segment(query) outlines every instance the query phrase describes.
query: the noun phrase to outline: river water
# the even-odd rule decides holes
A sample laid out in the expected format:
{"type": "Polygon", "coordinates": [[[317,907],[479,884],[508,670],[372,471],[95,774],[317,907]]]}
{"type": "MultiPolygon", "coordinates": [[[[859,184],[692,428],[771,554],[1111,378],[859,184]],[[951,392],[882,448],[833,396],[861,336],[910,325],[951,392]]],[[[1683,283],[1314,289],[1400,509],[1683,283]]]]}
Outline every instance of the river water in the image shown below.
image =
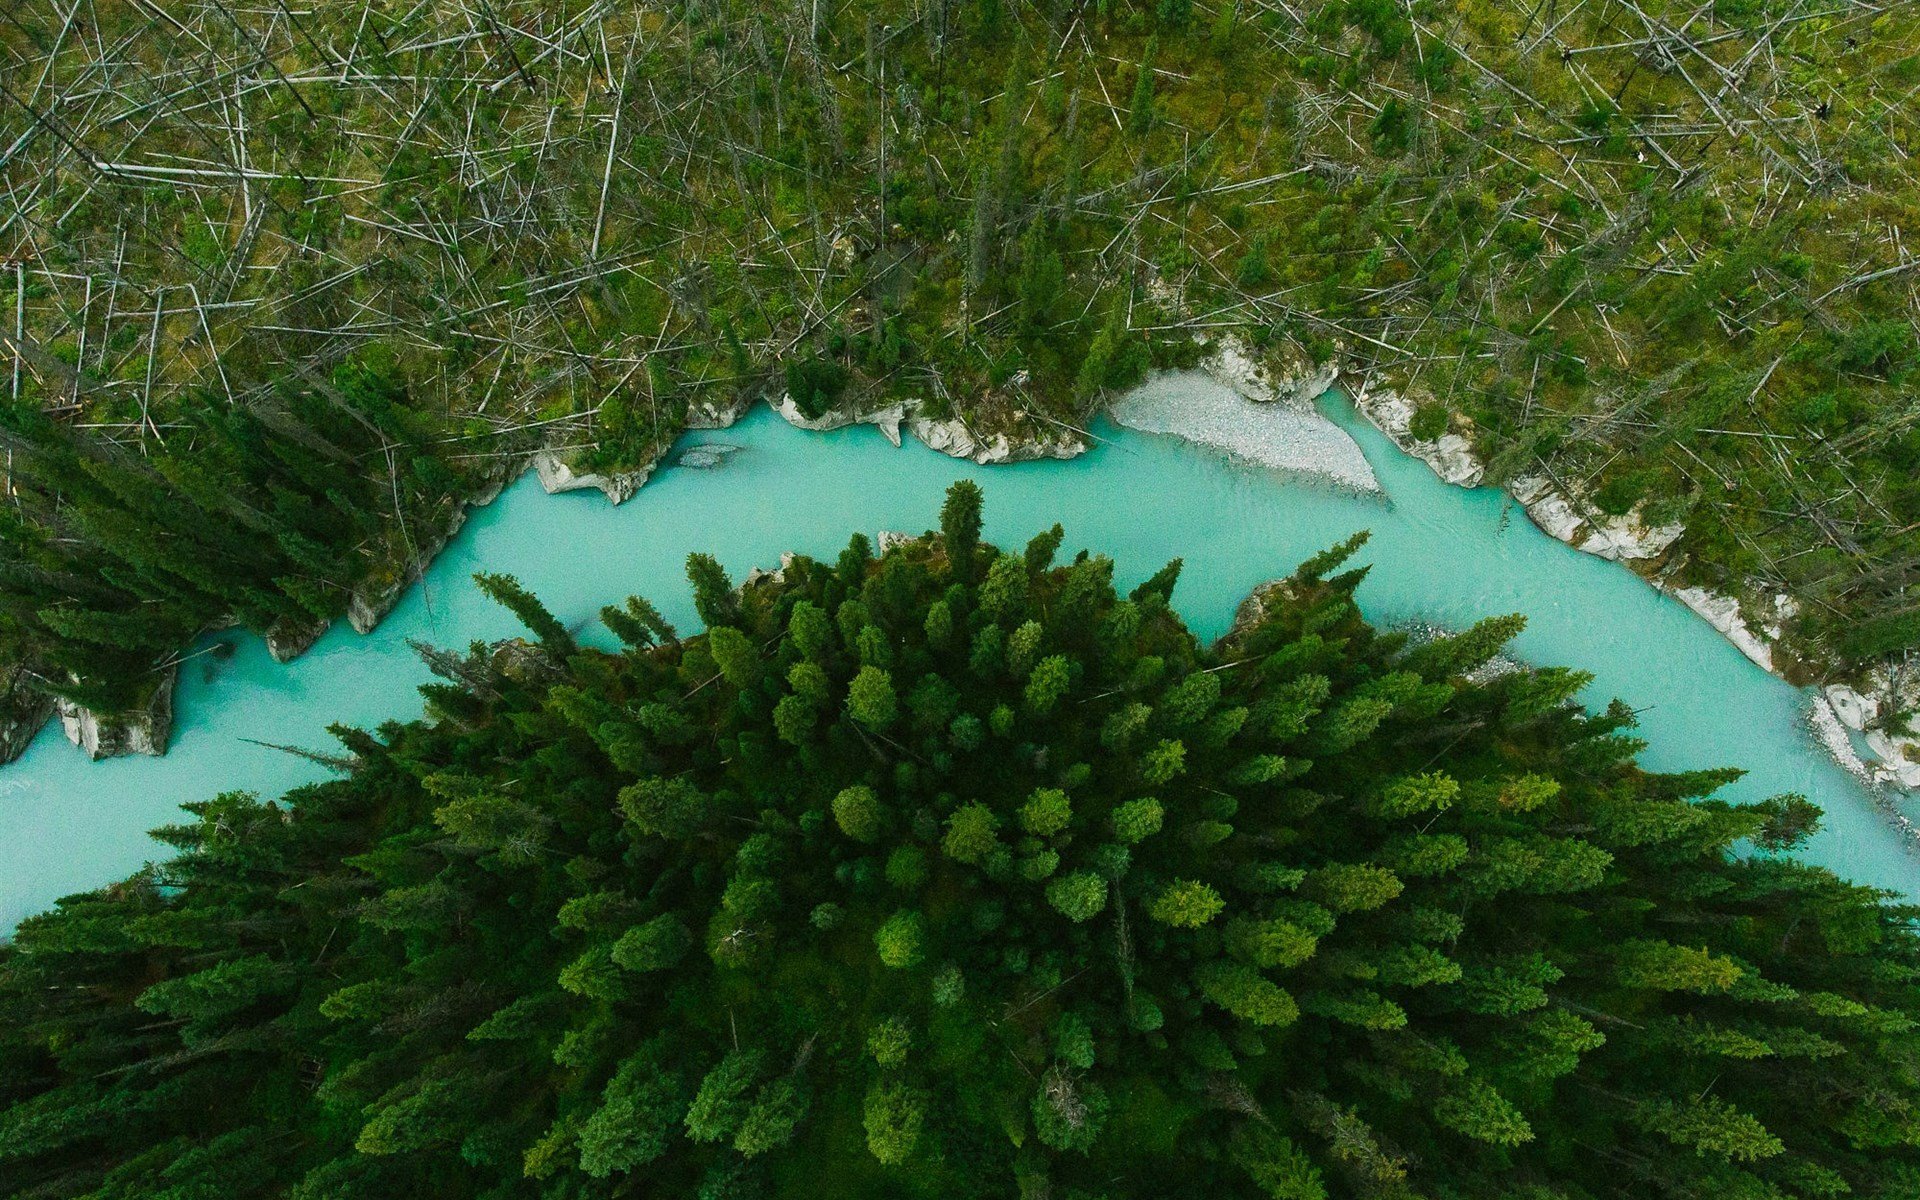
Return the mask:
{"type": "Polygon", "coordinates": [[[679,447],[732,446],[716,466],[665,470],[618,509],[594,492],[545,497],[530,473],[479,512],[372,635],[359,636],[341,622],[294,664],[274,664],[259,638],[231,632],[205,639],[232,649],[191,659],[181,671],[172,748],[166,756],[87,762],[51,724],[17,763],[0,769],[0,931],[63,895],[120,878],[167,851],[144,831],[179,818],[177,804],[234,789],[269,795],[324,776],[324,767],[258,742],[336,749],[324,728],[335,721],[364,726],[420,713],[415,687],[430,678],[406,640],[455,646],[517,633],[510,617],[478,593],[469,576],[479,569],[515,574],[589,641],[609,641],[593,619],[600,605],[640,591],[685,629],[696,626],[682,566],[690,550],[710,551],[738,578],[791,549],[831,559],[853,529],[920,531],[934,526],[945,487],[959,476],[977,478],[986,492],[986,537],[1013,548],[1058,519],[1067,529],[1066,547],[1110,554],[1123,592],[1176,555],[1186,560],[1174,603],[1203,638],[1221,634],[1251,588],[1361,528],[1373,531],[1361,558],[1374,566],[1358,597],[1369,618],[1386,625],[1416,620],[1459,629],[1484,616],[1521,611],[1530,623],[1512,648],[1525,661],[1583,668],[1595,677],[1583,700],[1597,708],[1616,695],[1640,711],[1646,766],[1666,770],[1734,764],[1749,774],[1721,794],[1735,800],[1801,791],[1827,809],[1824,827],[1803,854],[1853,880],[1920,896],[1920,863],[1865,790],[1821,749],[1804,726],[1810,695],[1760,671],[1702,620],[1622,567],[1573,550],[1539,532],[1499,490],[1450,488],[1329,395],[1322,408],[1359,443],[1384,492],[1366,496],[1232,459],[1220,451],[1097,422],[1094,448],[1075,460],[977,468],[912,443],[896,449],[869,426],[820,435],[795,431],[761,405],[730,430],[690,434],[679,447]]]}

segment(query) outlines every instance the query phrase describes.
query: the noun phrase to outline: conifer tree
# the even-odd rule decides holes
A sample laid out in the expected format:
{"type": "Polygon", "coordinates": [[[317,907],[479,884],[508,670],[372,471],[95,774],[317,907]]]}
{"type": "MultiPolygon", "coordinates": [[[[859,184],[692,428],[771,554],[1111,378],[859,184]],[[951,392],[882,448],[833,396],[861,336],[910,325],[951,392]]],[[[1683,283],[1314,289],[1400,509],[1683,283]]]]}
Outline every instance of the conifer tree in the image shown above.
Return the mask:
{"type": "Polygon", "coordinates": [[[686,567],[687,577],[693,586],[695,608],[702,622],[710,627],[731,624],[738,618],[739,609],[732,582],[724,570],[712,556],[696,552],[689,555],[686,567]]]}
{"type": "Polygon", "coordinates": [[[1157,38],[1149,40],[1135,71],[1135,80],[1127,116],[1126,131],[1136,138],[1144,136],[1152,127],[1155,119],[1155,98],[1153,72],[1153,61],[1157,48],[1157,38]]]}
{"type": "Polygon", "coordinates": [[[982,526],[982,495],[978,486],[967,479],[955,483],[949,491],[941,512],[941,527],[944,545],[956,579],[968,583],[973,577],[974,563],[982,526]]]}
{"type": "Polygon", "coordinates": [[[474,576],[475,583],[490,597],[511,611],[538,640],[542,649],[553,659],[562,660],[574,653],[577,647],[570,633],[545,607],[512,576],[481,572],[474,576]]]}

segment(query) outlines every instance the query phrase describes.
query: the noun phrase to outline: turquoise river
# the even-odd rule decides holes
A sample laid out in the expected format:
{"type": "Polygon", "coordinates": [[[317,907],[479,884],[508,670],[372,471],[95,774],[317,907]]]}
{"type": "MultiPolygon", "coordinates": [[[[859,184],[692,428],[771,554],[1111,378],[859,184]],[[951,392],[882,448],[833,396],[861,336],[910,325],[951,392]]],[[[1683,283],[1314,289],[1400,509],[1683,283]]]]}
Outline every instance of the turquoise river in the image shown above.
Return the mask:
{"type": "Polygon", "coordinates": [[[1640,710],[1645,764],[1661,770],[1737,764],[1749,774],[1722,794],[1740,800],[1801,791],[1826,808],[1825,826],[1803,854],[1854,880],[1920,895],[1920,865],[1865,789],[1826,755],[1804,727],[1809,695],[1759,670],[1702,620],[1625,569],[1566,547],[1537,530],[1502,492],[1447,487],[1330,395],[1324,409],[1359,441],[1386,494],[1369,498],[1243,465],[1185,442],[1096,425],[1101,442],[1075,460],[977,468],[912,443],[896,449],[870,426],[821,435],[795,431],[761,405],[730,430],[690,435],[683,443],[739,446],[719,467],[666,470],[618,509],[593,492],[547,498],[529,473],[478,512],[385,621],[367,637],[339,624],[298,661],[280,666],[254,636],[221,633],[232,654],[200,654],[182,668],[172,746],[167,756],[88,762],[51,724],[17,763],[0,769],[0,931],[67,894],[123,877],[166,850],[144,831],[178,818],[177,804],[241,788],[269,796],[324,775],[323,767],[260,742],[330,749],[329,722],[369,726],[420,712],[415,687],[429,678],[407,639],[454,646],[516,633],[511,618],[480,595],[469,579],[477,569],[514,573],[567,622],[590,625],[599,606],[638,590],[686,628],[694,624],[682,563],[690,550],[712,551],[737,578],[791,550],[832,557],[852,530],[923,530],[935,524],[943,490],[957,476],[978,478],[987,492],[987,536],[1013,546],[1058,519],[1067,528],[1067,545],[1112,555],[1123,590],[1178,554],[1187,560],[1175,603],[1203,637],[1222,633],[1248,590],[1362,527],[1373,531],[1361,604],[1373,620],[1462,627],[1485,615],[1522,611],[1531,621],[1513,649],[1527,662],[1576,666],[1595,677],[1584,699],[1597,707],[1616,695],[1640,710]]]}

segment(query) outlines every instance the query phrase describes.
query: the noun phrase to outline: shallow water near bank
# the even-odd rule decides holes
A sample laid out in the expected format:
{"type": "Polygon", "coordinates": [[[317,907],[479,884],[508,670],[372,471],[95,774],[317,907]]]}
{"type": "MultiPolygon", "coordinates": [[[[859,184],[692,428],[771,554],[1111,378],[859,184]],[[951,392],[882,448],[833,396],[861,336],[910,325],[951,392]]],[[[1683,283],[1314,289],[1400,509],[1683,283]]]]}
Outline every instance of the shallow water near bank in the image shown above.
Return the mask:
{"type": "Polygon", "coordinates": [[[67,894],[121,878],[168,851],[144,831],[183,818],[177,805],[233,789],[272,795],[327,775],[326,768],[257,742],[335,749],[327,724],[373,725],[421,712],[415,688],[430,677],[406,640],[453,646],[516,634],[514,622],[470,583],[474,570],[514,573],[589,641],[611,644],[594,617],[600,605],[639,591],[685,629],[696,625],[682,567],[689,550],[711,551],[738,579],[790,549],[830,559],[853,529],[921,531],[935,525],[945,486],[960,476],[978,479],[986,491],[987,538],[1013,548],[1058,519],[1067,529],[1067,545],[1112,555],[1123,591],[1177,555],[1187,561],[1174,602],[1202,638],[1224,633],[1240,600],[1254,587],[1363,527],[1374,534],[1360,558],[1374,567],[1358,596],[1366,615],[1383,625],[1418,620],[1458,629],[1482,617],[1520,610],[1530,619],[1513,652],[1530,663],[1572,665],[1595,675],[1583,699],[1597,708],[1616,695],[1640,711],[1646,766],[1671,770],[1735,764],[1749,775],[1720,794],[1736,800],[1800,791],[1826,808],[1825,825],[1803,856],[1861,882],[1920,896],[1920,864],[1862,787],[1821,750],[1804,725],[1809,695],[1758,669],[1704,622],[1621,567],[1568,548],[1532,527],[1521,508],[1497,490],[1450,488],[1329,395],[1322,409],[1354,436],[1386,494],[1369,498],[1272,472],[1174,438],[1139,434],[1100,420],[1092,450],[1078,459],[980,468],[909,443],[897,450],[869,426],[816,435],[793,430],[760,405],[731,430],[687,435],[681,449],[709,443],[739,447],[710,468],[665,470],[619,509],[593,493],[545,497],[529,473],[473,519],[373,634],[357,636],[342,621],[294,664],[274,664],[260,639],[232,632],[204,640],[232,644],[231,656],[201,655],[183,666],[170,754],[90,763],[50,724],[18,763],[0,769],[0,930],[67,894]]]}

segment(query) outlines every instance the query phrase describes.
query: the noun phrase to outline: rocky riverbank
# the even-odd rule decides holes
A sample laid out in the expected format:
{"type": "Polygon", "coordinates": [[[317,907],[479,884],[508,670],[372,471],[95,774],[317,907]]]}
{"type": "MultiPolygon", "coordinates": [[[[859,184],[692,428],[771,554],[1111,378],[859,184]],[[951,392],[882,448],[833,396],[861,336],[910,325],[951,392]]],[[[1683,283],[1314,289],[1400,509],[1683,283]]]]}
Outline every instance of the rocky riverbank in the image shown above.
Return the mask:
{"type": "Polygon", "coordinates": [[[11,761],[22,753],[53,714],[56,706],[53,698],[31,686],[21,668],[11,665],[0,666],[0,762],[11,761]]]}
{"type": "Polygon", "coordinates": [[[409,587],[419,580],[440,552],[464,526],[473,510],[488,505],[499,496],[509,482],[529,466],[537,467],[537,463],[528,462],[515,469],[503,466],[490,474],[480,491],[454,505],[448,520],[417,545],[400,569],[364,583],[353,591],[346,616],[353,629],[360,634],[369,633],[392,608],[409,587]]]}
{"type": "Polygon", "coordinates": [[[810,432],[826,432],[864,423],[877,427],[896,447],[902,443],[902,431],[934,450],[952,457],[987,465],[1044,459],[1068,459],[1085,452],[1087,445],[1081,431],[1065,426],[1043,427],[1044,418],[1016,412],[1015,423],[1027,428],[1010,431],[976,430],[960,417],[934,417],[925,413],[926,404],[917,400],[895,401],[870,407],[851,406],[814,417],[807,416],[789,394],[766,398],[770,407],[791,425],[810,432]]]}
{"type": "Polygon", "coordinates": [[[608,473],[577,473],[554,450],[543,450],[533,455],[531,462],[544,491],[551,495],[571,491],[592,489],[601,491],[612,503],[618,505],[631,498],[648,479],[654,468],[653,463],[633,471],[608,473]]]}
{"type": "MultiPolygon", "coordinates": [[[[1540,529],[1572,547],[1629,566],[1709,623],[1756,665],[1785,679],[1789,676],[1782,633],[1798,608],[1791,596],[1768,592],[1757,601],[1760,611],[1734,597],[1677,582],[1684,560],[1671,553],[1685,532],[1681,524],[1649,524],[1637,510],[1620,517],[1601,513],[1582,496],[1543,476],[1522,476],[1506,488],[1540,529]]],[[[1867,782],[1920,790],[1920,738],[1891,732],[1875,724],[1882,714],[1920,709],[1920,680],[1891,663],[1865,671],[1861,691],[1845,683],[1831,683],[1814,694],[1809,722],[1815,734],[1843,766],[1867,782]],[[1863,735],[1872,758],[1856,753],[1847,729],[1863,735]]],[[[1419,402],[1364,379],[1350,379],[1347,386],[1359,413],[1405,452],[1423,461],[1444,481],[1462,487],[1478,486],[1486,476],[1469,438],[1452,427],[1436,438],[1416,438],[1412,426],[1419,402]]]]}
{"type": "Polygon", "coordinates": [[[177,666],[168,668],[157,682],[145,705],[132,711],[107,714],[97,713],[66,700],[58,701],[57,708],[65,736],[92,759],[133,754],[160,755],[166,752],[173,726],[173,689],[177,676],[177,666]]]}
{"type": "MultiPolygon", "coordinates": [[[[661,464],[659,459],[623,472],[576,471],[563,448],[548,447],[520,457],[502,459],[479,492],[455,504],[447,520],[420,540],[401,566],[362,581],[350,594],[346,616],[351,627],[363,636],[374,629],[464,525],[473,510],[491,503],[511,480],[530,468],[548,494],[598,489],[615,505],[630,499],[661,464]]],[[[928,416],[919,401],[897,402],[866,410],[850,408],[807,419],[788,395],[767,396],[769,406],[798,428],[821,432],[861,423],[876,425],[898,446],[902,430],[941,453],[983,464],[1073,457],[1085,451],[1088,443],[1070,427],[1047,428],[1040,417],[1017,414],[1016,419],[1028,432],[978,431],[959,418],[928,416]]],[[[9,762],[23,753],[46,722],[58,713],[66,737],[94,759],[129,754],[164,754],[171,733],[174,671],[169,670],[144,707],[129,713],[98,713],[12,684],[12,673],[0,681],[0,763],[9,762]]],[[[326,632],[327,623],[270,629],[266,639],[271,655],[283,664],[301,655],[326,632]]],[[[726,429],[741,417],[753,400],[745,397],[727,406],[704,405],[688,413],[687,429],[726,429]]],[[[716,466],[724,454],[688,465],[716,466]]]]}
{"type": "MultiPolygon", "coordinates": [[[[1337,366],[1263,356],[1232,335],[1211,339],[1194,369],[1157,373],[1141,387],[1114,399],[1111,412],[1119,424],[1212,445],[1270,466],[1322,476],[1359,491],[1378,490],[1377,480],[1351,437],[1316,412],[1312,401],[1340,378],[1337,366]]],[[[1786,597],[1765,597],[1769,610],[1757,616],[1734,598],[1677,583],[1679,524],[1649,524],[1637,512],[1611,517],[1547,476],[1526,476],[1511,482],[1508,489],[1538,527],[1577,549],[1628,565],[1706,620],[1756,664],[1781,676],[1795,660],[1779,661],[1781,629],[1793,611],[1786,597]]],[[[763,397],[768,406],[794,427],[819,433],[864,423],[875,426],[896,446],[908,435],[949,456],[985,464],[1074,457],[1088,449],[1087,431],[1003,405],[1003,429],[983,430],[958,417],[934,416],[921,401],[855,402],[811,418],[784,392],[763,397]]],[[[1815,700],[1814,726],[1836,756],[1877,782],[1920,788],[1920,742],[1878,727],[1884,714],[1920,707],[1920,680],[1887,666],[1856,680],[1831,683],[1815,700]],[[1845,730],[1861,733],[1874,761],[1845,760],[1853,745],[1845,730]]],[[[364,582],[351,596],[347,619],[359,633],[371,631],[462,527],[473,509],[490,503],[513,477],[531,468],[549,494],[593,488],[617,504],[631,497],[663,463],[661,458],[623,472],[578,472],[562,448],[548,448],[501,462],[483,490],[456,506],[445,524],[416,546],[405,567],[364,582]]],[[[1467,430],[1453,427],[1430,439],[1413,435],[1420,401],[1364,379],[1344,379],[1361,415],[1451,485],[1477,487],[1486,475],[1467,430]]],[[[171,674],[151,705],[135,714],[100,715],[67,704],[58,707],[67,736],[94,757],[126,753],[163,753],[171,726],[171,674]]],[[[56,707],[50,700],[0,712],[0,762],[18,755],[56,707]]],[[[325,632],[324,624],[268,631],[269,650],[283,663],[302,653],[325,632]]],[[[688,429],[723,429],[732,425],[757,398],[743,396],[723,406],[706,406],[688,414],[688,429]]],[[[712,467],[726,458],[720,453],[687,464],[712,467]]]]}

